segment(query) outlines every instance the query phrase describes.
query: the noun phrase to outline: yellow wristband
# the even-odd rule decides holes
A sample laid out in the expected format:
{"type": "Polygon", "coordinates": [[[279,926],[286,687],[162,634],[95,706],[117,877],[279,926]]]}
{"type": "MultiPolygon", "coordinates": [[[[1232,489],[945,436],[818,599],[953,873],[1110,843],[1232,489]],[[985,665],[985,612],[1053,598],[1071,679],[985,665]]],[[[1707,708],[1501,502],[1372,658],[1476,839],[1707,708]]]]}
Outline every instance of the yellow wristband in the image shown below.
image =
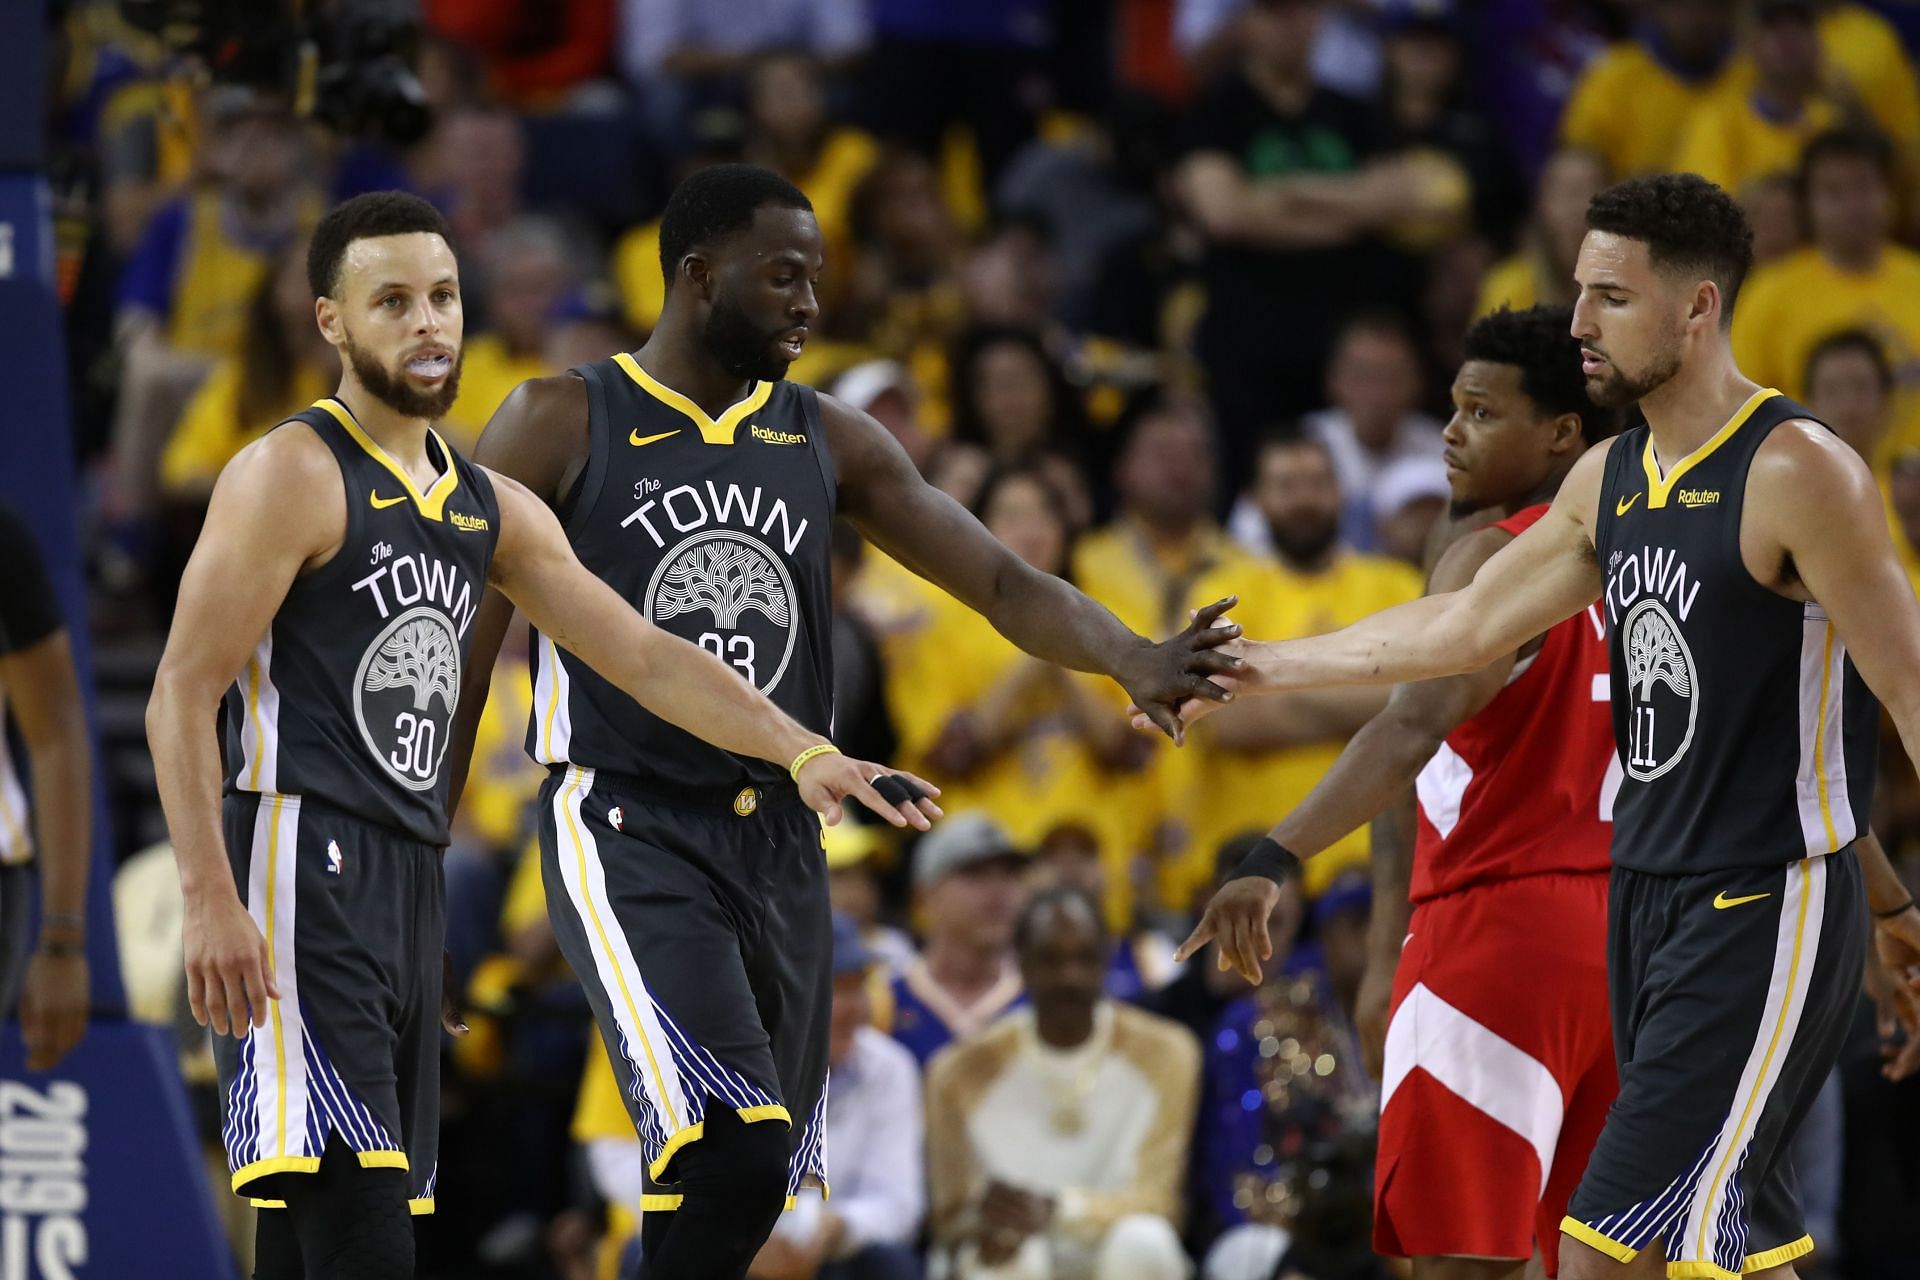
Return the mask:
{"type": "Polygon", "coordinates": [[[799,754],[792,763],[789,771],[792,778],[797,784],[799,773],[802,767],[812,760],[823,755],[839,753],[839,748],[831,743],[822,743],[809,748],[799,754]]]}

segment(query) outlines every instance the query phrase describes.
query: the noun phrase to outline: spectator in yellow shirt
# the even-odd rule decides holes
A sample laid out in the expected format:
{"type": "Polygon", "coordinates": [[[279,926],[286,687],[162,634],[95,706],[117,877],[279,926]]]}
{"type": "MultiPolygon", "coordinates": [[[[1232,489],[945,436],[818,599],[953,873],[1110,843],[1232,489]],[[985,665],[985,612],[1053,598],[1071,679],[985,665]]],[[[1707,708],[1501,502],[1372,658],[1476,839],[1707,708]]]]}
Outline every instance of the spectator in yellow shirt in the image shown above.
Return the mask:
{"type": "Polygon", "coordinates": [[[1492,266],[1482,283],[1475,317],[1489,314],[1503,306],[1518,310],[1545,303],[1571,303],[1575,291],[1572,280],[1573,264],[1586,231],[1586,205],[1608,182],[1606,162],[1597,152],[1575,147],[1562,147],[1549,158],[1541,172],[1532,216],[1522,231],[1517,252],[1492,266]]]}
{"type": "Polygon", "coordinates": [[[1872,116],[1879,129],[1904,144],[1920,138],[1920,86],[1897,31],[1888,20],[1865,5],[1847,0],[1817,0],[1819,41],[1828,63],[1844,78],[1872,116]]]}
{"type": "Polygon", "coordinates": [[[1802,159],[1801,181],[1812,244],[1754,272],[1742,290],[1732,333],[1734,355],[1748,377],[1804,400],[1804,375],[1810,354],[1823,339],[1844,329],[1865,328],[1880,342],[1894,368],[1900,391],[1895,408],[1893,439],[1896,447],[1920,438],[1920,254],[1892,242],[1894,157],[1890,143],[1878,134],[1838,131],[1816,137],[1802,159]]]}
{"type": "Polygon", "coordinates": [[[550,219],[528,214],[500,228],[489,237],[482,274],[486,330],[466,340],[458,375],[459,396],[438,429],[461,452],[471,454],[474,443],[496,409],[521,382],[556,372],[544,355],[544,343],[550,322],[575,281],[564,231],[550,219]]]}
{"type": "MultiPolygon", "coordinates": [[[[986,619],[928,585],[915,616],[895,629],[884,645],[888,708],[900,740],[900,757],[938,777],[951,812],[974,808],[995,814],[1018,846],[1031,849],[1049,831],[1065,822],[1082,825],[1098,833],[1103,857],[1124,885],[1125,864],[1147,840],[1150,814],[1123,798],[1135,789],[1152,745],[1128,727],[1117,706],[1088,678],[1029,657],[1003,639],[986,619]]],[[[1072,537],[1063,500],[1040,465],[1005,466],[989,476],[974,510],[991,532],[1034,568],[1060,575],[1068,563],[1072,537]]]]}
{"type": "MultiPolygon", "coordinates": [[[[1822,341],[1809,358],[1805,378],[1808,407],[1873,467],[1886,507],[1890,530],[1909,573],[1920,585],[1920,554],[1895,501],[1893,475],[1895,463],[1888,437],[1894,388],[1894,373],[1880,344],[1870,332],[1846,329],[1822,341]]],[[[1920,534],[1920,522],[1911,531],[1920,534]]]]}
{"type": "Polygon", "coordinates": [[[306,274],[305,245],[302,241],[283,252],[271,273],[260,280],[247,306],[244,334],[238,354],[221,358],[191,399],[167,441],[160,462],[160,487],[165,500],[174,507],[203,508],[221,470],[243,447],[285,419],[331,393],[339,377],[339,362],[315,323],[313,301],[306,274]]]}
{"type": "Polygon", "coordinates": [[[1816,135],[1848,121],[1851,104],[1822,87],[1821,52],[1811,0],[1764,0],[1755,6],[1755,19],[1748,39],[1753,76],[1731,78],[1695,107],[1686,125],[1671,167],[1677,170],[1697,173],[1736,195],[1754,180],[1796,168],[1802,148],[1816,135]]]}
{"type": "Polygon", "coordinates": [[[1696,106],[1718,87],[1728,68],[1734,30],[1735,5],[1732,0],[1666,0],[1648,7],[1644,24],[1634,39],[1615,43],[1590,64],[1575,87],[1561,122],[1562,143],[1599,152],[1616,179],[1669,169],[1685,122],[1696,106]]]}
{"type": "MultiPolygon", "coordinates": [[[[1232,617],[1254,635],[1270,626],[1292,638],[1326,633],[1422,594],[1419,573],[1399,561],[1355,552],[1340,539],[1343,497],[1329,448],[1318,439],[1286,433],[1271,436],[1258,452],[1253,497],[1270,531],[1277,561],[1237,588],[1242,598],[1232,617]]],[[[1196,744],[1200,757],[1188,806],[1193,839],[1188,880],[1195,886],[1211,874],[1210,854],[1224,841],[1242,832],[1264,830],[1276,812],[1289,810],[1302,800],[1337,757],[1347,738],[1384,705],[1384,698],[1354,690],[1275,710],[1250,702],[1222,710],[1196,744]]],[[[1370,845],[1366,829],[1352,832],[1307,866],[1306,891],[1315,896],[1341,871],[1366,862],[1370,845]]],[[[1216,592],[1226,586],[1223,580],[1208,585],[1216,592]]]]}
{"type": "MultiPolygon", "coordinates": [[[[1169,634],[1186,625],[1189,612],[1259,576],[1261,562],[1233,541],[1212,519],[1216,466],[1212,426],[1203,406],[1189,401],[1167,400],[1146,407],[1126,435],[1114,474],[1120,514],[1108,525],[1081,539],[1072,557],[1075,584],[1143,635],[1169,634]]],[[[1153,847],[1160,862],[1154,876],[1159,904],[1178,911],[1188,908],[1190,872],[1180,860],[1190,841],[1169,800],[1189,792],[1198,753],[1162,749],[1154,744],[1151,764],[1135,784],[1119,791],[1124,803],[1160,828],[1153,847]]],[[[1124,710],[1123,700],[1114,701],[1115,712],[1124,710]]]]}

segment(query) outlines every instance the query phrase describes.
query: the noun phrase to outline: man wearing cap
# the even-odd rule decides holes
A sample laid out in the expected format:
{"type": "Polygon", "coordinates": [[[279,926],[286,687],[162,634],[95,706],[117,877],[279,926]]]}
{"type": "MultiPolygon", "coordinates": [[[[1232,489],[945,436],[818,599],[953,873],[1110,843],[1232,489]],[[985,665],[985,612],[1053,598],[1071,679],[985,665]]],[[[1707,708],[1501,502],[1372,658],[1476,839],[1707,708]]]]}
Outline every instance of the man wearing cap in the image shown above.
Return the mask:
{"type": "Polygon", "coordinates": [[[1024,1000],[1023,984],[1013,956],[1013,927],[1025,896],[1023,874],[1027,857],[988,814],[976,812],[952,815],[917,845],[913,874],[916,909],[922,916],[925,943],[921,956],[894,979],[892,1033],[923,1065],[950,1042],[975,1033],[1024,1000]]]}

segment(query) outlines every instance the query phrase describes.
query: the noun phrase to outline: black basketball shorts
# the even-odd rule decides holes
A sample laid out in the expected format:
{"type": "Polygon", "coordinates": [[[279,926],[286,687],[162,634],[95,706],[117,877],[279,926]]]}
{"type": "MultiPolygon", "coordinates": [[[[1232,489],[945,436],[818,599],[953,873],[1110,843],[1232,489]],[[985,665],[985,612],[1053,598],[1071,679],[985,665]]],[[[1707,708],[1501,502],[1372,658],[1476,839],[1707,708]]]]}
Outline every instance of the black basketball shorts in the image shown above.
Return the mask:
{"type": "Polygon", "coordinates": [[[286,1175],[314,1172],[333,1137],[356,1153],[361,1167],[408,1170],[410,1206],[415,1214],[432,1212],[437,1166],[441,986],[445,927],[441,850],[300,795],[234,793],[223,802],[224,833],[238,891],[268,944],[281,998],[269,1002],[267,1021],[242,1038],[213,1037],[221,1084],[222,1130],[235,1190],[263,1208],[285,1207],[286,1175]]]}
{"type": "Polygon", "coordinates": [[[1799,1258],[1815,1247],[1803,1225],[1787,1153],[1791,1139],[1839,1055],[1858,997],[1870,928],[1858,860],[1851,849],[1786,865],[1683,876],[1652,875],[1616,866],[1612,874],[1609,910],[1609,968],[1615,1045],[1620,1067],[1620,1091],[1562,1226],[1567,1234],[1624,1262],[1656,1241],[1663,1241],[1669,1278],[1725,1280],[1799,1258]]]}
{"type": "Polygon", "coordinates": [[[778,1122],[790,1128],[789,1197],[808,1179],[825,1187],[824,1119],[831,998],[831,915],[820,821],[791,787],[747,788],[727,798],[655,794],[633,779],[574,766],[554,770],[541,791],[539,838],[548,906],[560,947],[585,987],[649,1166],[645,1211],[676,1208],[672,1166],[675,1153],[701,1137],[709,1107],[728,1106],[749,1123],[778,1122]]]}

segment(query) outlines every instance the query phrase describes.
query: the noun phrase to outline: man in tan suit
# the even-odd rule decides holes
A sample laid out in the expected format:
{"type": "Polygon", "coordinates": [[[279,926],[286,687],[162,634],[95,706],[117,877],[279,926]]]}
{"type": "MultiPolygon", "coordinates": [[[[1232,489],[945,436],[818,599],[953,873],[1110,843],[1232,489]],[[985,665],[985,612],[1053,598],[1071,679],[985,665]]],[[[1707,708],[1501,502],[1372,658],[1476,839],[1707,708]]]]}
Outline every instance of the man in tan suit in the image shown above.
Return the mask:
{"type": "Polygon", "coordinates": [[[1032,1003],[941,1053],[930,1066],[927,1095],[934,1246],[951,1252],[957,1280],[1184,1280],[1190,1271],[1176,1227],[1199,1086],[1200,1049],[1184,1027],[1105,997],[1102,990],[1110,945],[1098,907],[1078,889],[1058,888],[1038,894],[1019,919],[1015,948],[1032,1003]]]}

